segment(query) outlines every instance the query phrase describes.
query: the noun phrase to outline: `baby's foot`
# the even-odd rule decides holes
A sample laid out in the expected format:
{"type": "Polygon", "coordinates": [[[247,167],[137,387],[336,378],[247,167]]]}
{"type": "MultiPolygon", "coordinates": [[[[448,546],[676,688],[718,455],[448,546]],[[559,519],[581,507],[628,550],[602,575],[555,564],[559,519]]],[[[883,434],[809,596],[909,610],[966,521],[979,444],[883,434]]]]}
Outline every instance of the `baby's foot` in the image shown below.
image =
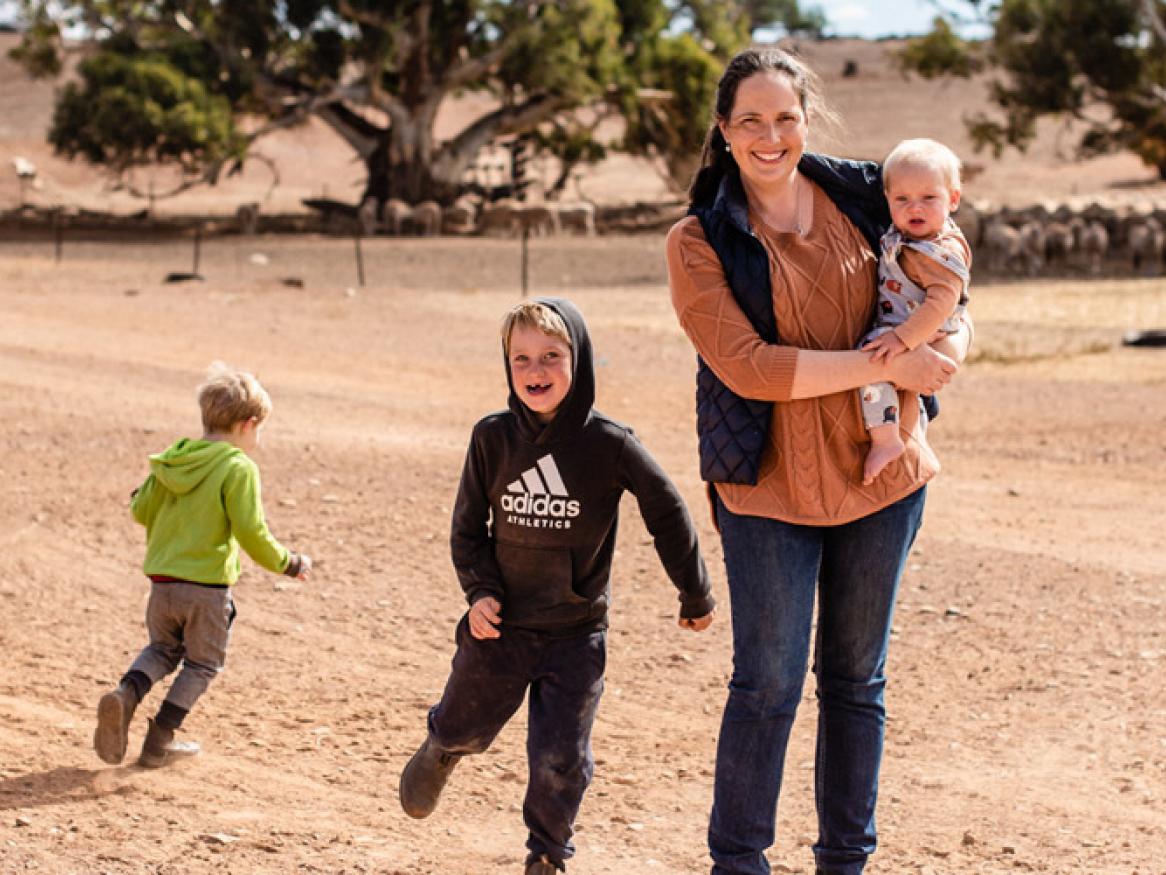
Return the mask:
{"type": "Polygon", "coordinates": [[[901,440],[891,442],[872,445],[865,460],[864,468],[863,485],[871,485],[885,467],[903,454],[905,447],[901,440]]]}

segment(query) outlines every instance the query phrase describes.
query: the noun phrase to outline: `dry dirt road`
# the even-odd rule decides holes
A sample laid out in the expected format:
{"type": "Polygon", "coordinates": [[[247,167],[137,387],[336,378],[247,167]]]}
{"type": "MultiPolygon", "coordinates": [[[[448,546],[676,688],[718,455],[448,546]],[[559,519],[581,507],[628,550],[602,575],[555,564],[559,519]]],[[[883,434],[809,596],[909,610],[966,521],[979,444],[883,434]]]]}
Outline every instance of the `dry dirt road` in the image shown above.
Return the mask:
{"type": "MultiPolygon", "coordinates": [[[[489,241],[374,241],[365,246],[370,286],[356,290],[349,241],[259,239],[210,242],[202,257],[206,283],[164,286],[161,277],[190,263],[187,246],[69,245],[59,266],[45,243],[0,248],[0,873],[519,873],[522,861],[523,720],[517,718],[489,753],[463,764],[437,814],[413,823],[398,810],[395,782],[446,675],[461,600],[445,547],[449,509],[471,423],[505,401],[496,321],[517,296],[515,245],[489,241]],[[248,566],[237,592],[240,613],[227,670],[186,724],[206,749],[201,757],[158,773],[101,764],[89,746],[96,701],[143,643],[142,535],[126,512],[127,496],[145,474],[145,456],[199,426],[192,391],[213,358],[256,370],[277,404],[260,457],[270,524],[280,538],[318,558],[312,580],[293,585],[248,566]]],[[[1166,325],[1166,288],[1160,280],[979,286],[973,295],[980,336],[976,358],[948,391],[932,436],[946,467],[930,490],[927,523],[904,580],[890,662],[889,733],[880,807],[881,847],[870,873],[1166,873],[1166,352],[1120,347],[1121,329],[1166,325]]],[[[673,595],[629,503],[616,559],[608,686],[594,737],[599,769],[579,822],[576,875],[707,872],[704,843],[714,744],[729,664],[728,609],[704,636],[675,629],[673,595]]],[[[662,280],[660,237],[538,243],[531,259],[535,291],[569,292],[591,322],[599,361],[599,407],[635,428],[681,486],[696,516],[722,605],[727,603],[723,569],[697,481],[692,406],[693,355],[675,323],[662,280]]],[[[811,871],[813,697],[808,688],[787,766],[774,871],[811,871]]],[[[134,750],[142,738],[143,713],[130,736],[134,750]]]]}

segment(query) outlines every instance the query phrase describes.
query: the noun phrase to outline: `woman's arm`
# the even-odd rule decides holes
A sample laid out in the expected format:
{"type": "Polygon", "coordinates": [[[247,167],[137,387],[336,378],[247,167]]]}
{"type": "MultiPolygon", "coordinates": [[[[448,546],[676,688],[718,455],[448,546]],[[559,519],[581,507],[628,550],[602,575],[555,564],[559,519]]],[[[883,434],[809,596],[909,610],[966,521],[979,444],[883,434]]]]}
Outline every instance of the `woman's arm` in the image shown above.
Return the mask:
{"type": "Polygon", "coordinates": [[[944,387],[959,368],[956,362],[927,344],[910,351],[904,352],[888,364],[871,362],[871,353],[863,351],[837,351],[799,350],[790,399],[814,398],[854,389],[873,382],[889,382],[900,388],[924,394],[933,394],[944,387]]]}
{"type": "Polygon", "coordinates": [[[672,301],[681,325],[698,352],[727,387],[743,397],[760,400],[781,401],[822,396],[854,389],[873,382],[888,381],[910,391],[930,393],[945,385],[958,366],[950,357],[939,353],[926,344],[901,355],[890,364],[872,363],[870,352],[809,350],[767,343],[760,338],[734,300],[717,257],[702,235],[699,224],[690,218],[673,227],[666,244],[672,301]]]}

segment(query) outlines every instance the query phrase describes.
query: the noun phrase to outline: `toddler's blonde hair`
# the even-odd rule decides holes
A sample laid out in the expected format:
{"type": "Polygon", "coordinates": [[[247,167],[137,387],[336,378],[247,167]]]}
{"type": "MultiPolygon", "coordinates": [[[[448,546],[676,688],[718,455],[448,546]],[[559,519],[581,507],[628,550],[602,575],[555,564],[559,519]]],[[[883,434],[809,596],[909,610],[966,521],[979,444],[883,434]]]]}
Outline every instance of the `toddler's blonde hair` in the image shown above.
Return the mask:
{"type": "Polygon", "coordinates": [[[925,138],[905,139],[894,147],[883,163],[883,179],[884,191],[890,186],[893,173],[897,170],[909,167],[926,169],[938,172],[949,192],[959,192],[961,188],[961,162],[951,149],[935,140],[925,138]]]}
{"type": "Polygon", "coordinates": [[[503,320],[501,330],[505,354],[509,356],[512,330],[519,326],[538,329],[547,335],[561,340],[571,347],[571,340],[566,323],[558,313],[547,305],[537,302],[523,302],[509,309],[503,320]]]}
{"type": "Polygon", "coordinates": [[[230,431],[236,424],[254,417],[261,423],[270,415],[273,405],[268,393],[251,373],[233,368],[219,360],[209,366],[205,381],[199,386],[197,394],[204,430],[208,433],[221,433],[230,431]]]}

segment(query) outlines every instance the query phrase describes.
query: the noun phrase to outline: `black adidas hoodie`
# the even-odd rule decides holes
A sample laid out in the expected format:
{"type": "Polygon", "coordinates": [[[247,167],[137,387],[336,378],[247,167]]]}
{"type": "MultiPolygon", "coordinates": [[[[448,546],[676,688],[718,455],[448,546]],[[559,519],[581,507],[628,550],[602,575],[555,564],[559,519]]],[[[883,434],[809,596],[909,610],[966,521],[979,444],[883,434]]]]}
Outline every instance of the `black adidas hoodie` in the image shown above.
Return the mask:
{"type": "Polygon", "coordinates": [[[571,338],[573,377],[571,387],[552,421],[544,426],[516,395],[504,351],[510,408],[484,417],[474,427],[453,512],[451,538],[452,560],[469,604],[490,595],[502,604],[503,629],[509,626],[565,636],[606,628],[610,595],[610,575],[622,492],[633,493],[666,572],[679,591],[682,618],[698,618],[714,609],[707,570],[699,552],[696,533],[685,504],[670,480],[629,429],[594,410],[595,380],[591,343],[582,315],[569,300],[542,298],[565,321],[571,338]]]}

